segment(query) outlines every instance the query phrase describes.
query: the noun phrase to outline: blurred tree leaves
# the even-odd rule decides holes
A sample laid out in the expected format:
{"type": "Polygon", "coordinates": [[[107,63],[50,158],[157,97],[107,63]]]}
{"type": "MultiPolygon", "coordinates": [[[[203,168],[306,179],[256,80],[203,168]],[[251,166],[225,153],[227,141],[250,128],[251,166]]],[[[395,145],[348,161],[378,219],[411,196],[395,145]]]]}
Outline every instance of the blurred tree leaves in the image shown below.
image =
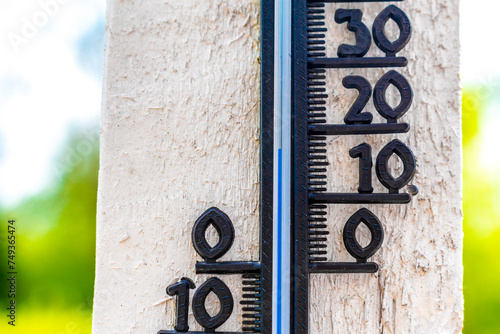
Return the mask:
{"type": "MultiPolygon", "coordinates": [[[[39,308],[43,309],[58,308],[77,308],[89,311],[92,305],[95,265],[95,230],[97,189],[98,157],[99,146],[97,129],[93,128],[73,132],[61,155],[54,161],[54,176],[55,180],[51,186],[37,195],[27,199],[14,208],[7,211],[2,211],[2,230],[6,230],[6,219],[15,219],[17,226],[17,253],[18,289],[17,302],[22,313],[25,308],[39,308]]],[[[2,281],[4,283],[5,267],[2,263],[2,281]]],[[[7,302],[5,294],[1,294],[3,305],[7,302]]]]}
{"type": "MultiPolygon", "coordinates": [[[[500,334],[500,268],[496,251],[500,243],[500,217],[498,207],[500,190],[498,172],[494,173],[479,162],[482,147],[485,143],[481,139],[481,125],[488,121],[485,118],[485,111],[487,104],[493,97],[494,93],[484,88],[469,88],[464,90],[463,99],[464,188],[464,283],[465,305],[465,324],[464,333],[500,334]]],[[[497,154],[500,152],[489,152],[489,154],[497,154]]]]}

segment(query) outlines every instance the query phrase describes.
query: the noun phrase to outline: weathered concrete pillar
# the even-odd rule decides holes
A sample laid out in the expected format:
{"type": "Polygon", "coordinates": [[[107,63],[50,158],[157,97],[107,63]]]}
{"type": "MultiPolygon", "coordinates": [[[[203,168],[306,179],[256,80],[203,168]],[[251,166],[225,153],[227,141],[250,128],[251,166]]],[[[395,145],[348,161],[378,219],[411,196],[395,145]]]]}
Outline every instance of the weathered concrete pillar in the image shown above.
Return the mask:
{"type": "MultiPolygon", "coordinates": [[[[191,278],[198,287],[212,275],[195,275],[195,263],[201,260],[193,248],[191,232],[196,219],[209,207],[218,207],[232,219],[236,235],[234,245],[221,260],[259,261],[259,185],[260,21],[260,0],[162,1],[109,0],[108,10],[99,186],[96,283],[93,334],[126,333],[152,334],[175,325],[175,299],[165,293],[165,288],[183,277],[191,278]]],[[[328,208],[328,261],[352,261],[342,242],[342,225],[358,209],[365,206],[379,217],[385,229],[385,243],[372,260],[381,266],[377,274],[316,274],[312,276],[310,290],[310,333],[368,334],[383,333],[460,333],[462,321],[461,136],[459,76],[458,0],[409,0],[396,3],[411,18],[413,37],[403,52],[409,65],[399,70],[411,84],[415,95],[412,107],[403,119],[413,127],[407,134],[332,137],[328,139],[329,191],[356,192],[358,184],[358,161],[349,157],[349,150],[363,142],[371,144],[375,156],[392,138],[398,138],[411,148],[417,159],[417,171],[412,183],[420,189],[409,205],[335,205],[328,208]]],[[[342,78],[350,74],[365,76],[373,86],[388,69],[344,69],[327,72],[329,103],[341,112],[327,114],[328,122],[339,123],[358,95],[342,86],[342,78]]],[[[369,26],[388,3],[344,4],[327,4],[328,49],[333,57],[339,44],[353,42],[353,35],[332,19],[337,8],[360,8],[364,11],[363,21],[369,26]]],[[[219,331],[241,331],[241,276],[223,276],[223,280],[233,292],[235,307],[233,314],[219,331]]],[[[203,330],[190,315],[190,330],[203,330]]],[[[379,117],[370,101],[366,109],[379,117]]],[[[385,189],[374,180],[375,193],[385,189]]],[[[209,311],[217,307],[209,300],[209,311]]]]}

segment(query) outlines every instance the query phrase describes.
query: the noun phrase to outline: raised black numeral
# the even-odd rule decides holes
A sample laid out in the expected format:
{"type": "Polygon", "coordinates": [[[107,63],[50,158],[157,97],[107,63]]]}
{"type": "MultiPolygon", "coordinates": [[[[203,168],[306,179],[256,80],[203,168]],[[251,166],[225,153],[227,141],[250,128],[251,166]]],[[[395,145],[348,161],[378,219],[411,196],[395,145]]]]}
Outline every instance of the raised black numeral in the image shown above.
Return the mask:
{"type": "MultiPolygon", "coordinates": [[[[399,190],[410,182],[415,173],[416,163],[414,156],[410,148],[400,141],[396,139],[385,146],[380,152],[377,157],[376,164],[376,173],[378,178],[382,185],[388,189],[390,194],[398,194],[399,190]],[[401,159],[403,166],[403,172],[398,178],[394,178],[389,172],[388,161],[394,153],[401,159]]],[[[373,164],[371,154],[371,145],[364,143],[351,149],[349,153],[352,158],[360,158],[359,167],[359,183],[358,192],[362,194],[369,194],[373,192],[371,177],[373,164]]]]}
{"type": "MultiPolygon", "coordinates": [[[[374,104],[376,109],[381,116],[386,119],[388,123],[397,123],[397,120],[403,116],[411,107],[413,100],[413,92],[411,86],[404,76],[392,69],[377,81],[373,94],[374,104]],[[398,106],[394,108],[389,105],[386,99],[386,93],[388,88],[391,84],[396,87],[401,97],[401,101],[398,106]]],[[[360,76],[346,76],[343,80],[343,87],[350,89],[355,89],[359,91],[359,95],[344,118],[345,124],[371,124],[374,116],[368,112],[362,112],[366,106],[372,94],[371,86],[367,80],[360,76]]]]}
{"type": "Polygon", "coordinates": [[[389,189],[389,192],[397,194],[399,190],[407,184],[413,177],[415,173],[416,165],[415,157],[409,147],[400,141],[396,139],[385,146],[380,152],[376,161],[376,173],[379,180],[385,187],[389,189]],[[402,173],[398,178],[394,178],[390,173],[388,169],[388,161],[393,154],[396,154],[402,161],[404,169],[402,173]]]}
{"type": "Polygon", "coordinates": [[[228,287],[218,278],[210,278],[208,281],[201,285],[194,295],[193,300],[193,312],[196,320],[203,328],[204,326],[206,332],[213,332],[227,321],[233,312],[234,301],[231,293],[228,287]],[[207,296],[212,292],[218,297],[220,304],[220,310],[217,315],[212,317],[207,311],[205,305],[207,296]]]}
{"type": "Polygon", "coordinates": [[[382,226],[378,218],[370,211],[364,208],[363,208],[350,217],[344,228],[343,235],[344,244],[347,250],[352,256],[356,258],[358,263],[365,263],[368,258],[375,254],[382,244],[383,242],[384,235],[382,226]],[[357,228],[362,222],[367,226],[371,233],[371,240],[368,246],[362,247],[357,240],[355,233],[357,228]]]}
{"type": "Polygon", "coordinates": [[[373,119],[373,115],[368,112],[362,112],[366,105],[370,99],[372,93],[372,89],[370,83],[364,78],[360,76],[348,76],[343,79],[343,85],[345,88],[358,90],[359,94],[358,98],[354,103],[344,119],[345,124],[370,124],[373,119]]]}
{"type": "Polygon", "coordinates": [[[359,158],[359,182],[358,193],[366,193],[368,194],[373,192],[372,181],[372,167],[373,165],[371,153],[371,149],[370,145],[364,143],[352,149],[351,149],[349,153],[352,158],[359,158]]]}
{"type": "Polygon", "coordinates": [[[340,24],[346,22],[348,30],[355,33],[356,43],[355,45],[341,44],[338,49],[338,55],[340,58],[351,57],[363,57],[369,51],[371,44],[371,38],[370,31],[362,21],[362,11],[358,9],[338,9],[335,14],[335,21],[340,24]]]}
{"type": "MultiPolygon", "coordinates": [[[[390,5],[381,12],[376,18],[373,24],[372,30],[373,38],[377,47],[386,54],[387,57],[395,57],[397,52],[401,50],[407,45],[411,38],[411,24],[408,18],[404,12],[396,6],[390,5]],[[385,33],[385,27],[390,18],[398,25],[400,33],[398,38],[392,42],[388,39],[385,33]]],[[[335,21],[340,24],[346,22],[348,30],[355,33],[356,45],[341,44],[338,49],[337,53],[339,58],[358,57],[364,57],[370,49],[372,39],[370,31],[362,21],[362,11],[358,9],[338,9],[335,14],[335,21]]]]}
{"type": "Polygon", "coordinates": [[[217,208],[210,208],[196,221],[192,231],[192,239],[194,247],[198,254],[204,258],[208,262],[214,262],[228,251],[234,242],[235,232],[231,221],[227,215],[217,208]],[[220,241],[213,247],[210,246],[206,238],[206,231],[209,226],[213,226],[217,232],[220,241]]]}
{"type": "Polygon", "coordinates": [[[176,305],[176,309],[177,317],[176,323],[175,330],[179,332],[187,332],[189,329],[188,322],[189,300],[189,290],[195,288],[195,284],[188,278],[182,278],[179,282],[169,286],[166,290],[167,294],[171,296],[177,295],[176,305]]]}
{"type": "Polygon", "coordinates": [[[407,45],[411,37],[411,25],[409,19],[403,11],[394,5],[390,5],[381,12],[374,21],[372,32],[373,30],[373,36],[375,43],[379,49],[386,53],[386,56],[393,57],[407,45]],[[399,27],[400,35],[396,41],[392,42],[385,35],[384,29],[389,19],[393,19],[399,27]]]}
{"type": "Polygon", "coordinates": [[[373,95],[374,97],[374,105],[380,115],[386,119],[387,119],[388,123],[394,123],[408,111],[411,106],[413,99],[413,93],[410,85],[406,79],[399,73],[397,71],[391,70],[382,77],[376,84],[373,95]],[[386,91],[390,84],[394,85],[398,90],[401,96],[401,102],[396,108],[392,108],[386,101],[386,91]]]}

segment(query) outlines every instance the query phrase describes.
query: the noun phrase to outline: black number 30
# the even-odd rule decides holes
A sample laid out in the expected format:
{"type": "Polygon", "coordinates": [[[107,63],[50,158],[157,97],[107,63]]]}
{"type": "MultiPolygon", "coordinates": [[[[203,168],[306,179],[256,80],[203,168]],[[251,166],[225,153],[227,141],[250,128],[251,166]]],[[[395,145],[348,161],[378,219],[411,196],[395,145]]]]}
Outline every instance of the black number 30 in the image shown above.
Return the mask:
{"type": "MultiPolygon", "coordinates": [[[[403,11],[394,5],[390,5],[379,14],[374,21],[372,31],[374,40],[377,47],[385,53],[387,57],[395,57],[396,53],[403,49],[408,43],[411,37],[411,25],[409,19],[403,11]],[[393,42],[388,39],[384,30],[389,19],[392,19],[397,24],[400,31],[399,38],[393,42]]],[[[337,9],[335,16],[335,21],[340,24],[346,22],[348,30],[355,33],[356,45],[341,44],[338,49],[338,55],[340,58],[353,57],[363,57],[368,51],[371,45],[371,35],[369,30],[366,25],[362,22],[362,12],[358,9],[337,9]]]]}

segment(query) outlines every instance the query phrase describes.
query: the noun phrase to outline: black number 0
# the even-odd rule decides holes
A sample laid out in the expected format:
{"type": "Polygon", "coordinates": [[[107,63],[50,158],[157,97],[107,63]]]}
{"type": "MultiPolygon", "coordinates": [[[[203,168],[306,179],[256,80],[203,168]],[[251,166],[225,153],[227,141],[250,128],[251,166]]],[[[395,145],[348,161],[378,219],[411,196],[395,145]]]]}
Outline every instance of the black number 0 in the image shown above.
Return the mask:
{"type": "Polygon", "coordinates": [[[192,239],[194,247],[198,254],[202,256],[207,262],[214,262],[228,251],[234,242],[234,228],[231,221],[227,215],[217,208],[214,207],[209,209],[196,221],[192,231],[192,239]],[[213,226],[219,236],[219,242],[213,247],[211,247],[206,238],[206,231],[209,226],[213,226]]]}
{"type": "Polygon", "coordinates": [[[193,297],[193,311],[196,321],[208,331],[212,331],[219,327],[227,321],[233,312],[234,302],[233,298],[229,289],[220,279],[213,277],[200,286],[193,297]],[[212,317],[207,311],[205,306],[206,298],[212,292],[219,298],[220,304],[220,310],[218,314],[212,317]]]}
{"type": "Polygon", "coordinates": [[[383,243],[384,235],[382,226],[379,220],[369,209],[362,208],[349,218],[344,228],[343,235],[344,244],[347,250],[352,256],[356,258],[358,263],[364,263],[370,257],[375,254],[382,244],[383,243]],[[371,233],[371,240],[368,246],[362,247],[357,240],[355,234],[356,230],[361,223],[363,223],[367,226],[371,233]]]}

